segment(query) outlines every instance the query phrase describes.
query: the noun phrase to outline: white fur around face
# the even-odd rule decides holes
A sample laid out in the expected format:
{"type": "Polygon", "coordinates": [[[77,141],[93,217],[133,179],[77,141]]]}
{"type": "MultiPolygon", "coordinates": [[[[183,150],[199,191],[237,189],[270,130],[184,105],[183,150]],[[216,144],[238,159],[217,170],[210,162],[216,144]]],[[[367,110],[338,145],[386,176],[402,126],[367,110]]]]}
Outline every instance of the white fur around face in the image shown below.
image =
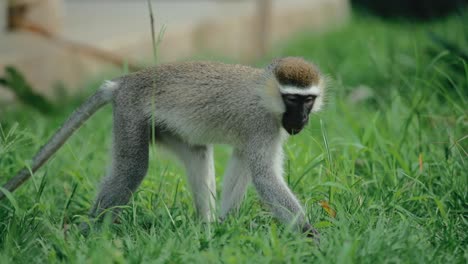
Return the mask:
{"type": "Polygon", "coordinates": [[[280,92],[283,94],[289,94],[308,95],[312,95],[319,96],[321,92],[321,90],[319,86],[312,86],[305,88],[300,88],[293,86],[281,86],[280,84],[280,92]]]}

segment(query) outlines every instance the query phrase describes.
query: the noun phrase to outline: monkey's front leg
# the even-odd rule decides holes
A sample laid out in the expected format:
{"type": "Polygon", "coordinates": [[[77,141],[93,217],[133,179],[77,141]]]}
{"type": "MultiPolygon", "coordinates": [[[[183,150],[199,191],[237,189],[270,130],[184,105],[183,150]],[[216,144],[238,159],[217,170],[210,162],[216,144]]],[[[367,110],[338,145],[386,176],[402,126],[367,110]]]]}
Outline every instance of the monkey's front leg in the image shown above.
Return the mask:
{"type": "Polygon", "coordinates": [[[308,234],[310,236],[316,237],[318,234],[311,226],[306,219],[305,214],[300,204],[285,182],[282,176],[282,148],[278,146],[272,150],[271,147],[261,148],[254,152],[250,152],[249,159],[249,166],[252,172],[252,181],[257,191],[264,202],[269,205],[275,216],[284,223],[296,225],[297,229],[308,234]]]}

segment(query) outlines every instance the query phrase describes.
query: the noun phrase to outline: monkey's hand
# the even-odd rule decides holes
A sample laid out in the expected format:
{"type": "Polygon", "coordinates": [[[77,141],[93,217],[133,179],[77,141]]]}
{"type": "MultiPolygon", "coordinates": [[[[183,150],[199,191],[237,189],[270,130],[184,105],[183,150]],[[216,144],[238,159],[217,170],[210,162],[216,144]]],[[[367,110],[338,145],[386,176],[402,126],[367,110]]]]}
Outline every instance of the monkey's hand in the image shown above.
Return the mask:
{"type": "Polygon", "coordinates": [[[308,223],[304,224],[304,225],[301,231],[307,235],[307,237],[314,239],[314,240],[318,245],[320,242],[320,236],[319,232],[308,223]]]}

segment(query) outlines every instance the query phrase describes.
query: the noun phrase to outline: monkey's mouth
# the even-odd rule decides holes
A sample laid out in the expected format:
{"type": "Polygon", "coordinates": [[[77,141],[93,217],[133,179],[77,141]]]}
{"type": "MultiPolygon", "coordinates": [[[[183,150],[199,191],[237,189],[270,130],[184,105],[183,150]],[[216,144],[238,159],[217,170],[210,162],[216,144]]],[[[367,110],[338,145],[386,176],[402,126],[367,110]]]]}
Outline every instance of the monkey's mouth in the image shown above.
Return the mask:
{"type": "Polygon", "coordinates": [[[283,121],[283,128],[291,135],[295,135],[301,132],[304,127],[305,123],[303,122],[291,122],[283,121]]]}
{"type": "Polygon", "coordinates": [[[283,115],[282,120],[282,125],[285,130],[291,135],[295,135],[301,132],[308,121],[308,117],[298,117],[287,113],[283,115]]]}
{"type": "Polygon", "coordinates": [[[294,135],[298,134],[302,131],[303,127],[299,127],[301,128],[285,128],[285,129],[290,135],[294,135]]]}

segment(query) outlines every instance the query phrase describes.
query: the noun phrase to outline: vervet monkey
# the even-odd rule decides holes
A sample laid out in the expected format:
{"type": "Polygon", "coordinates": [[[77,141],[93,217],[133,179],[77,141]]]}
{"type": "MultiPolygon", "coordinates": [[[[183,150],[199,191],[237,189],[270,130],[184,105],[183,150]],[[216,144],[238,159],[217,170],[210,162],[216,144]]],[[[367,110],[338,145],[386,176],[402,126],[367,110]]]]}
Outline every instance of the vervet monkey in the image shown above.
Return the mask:
{"type": "MultiPolygon", "coordinates": [[[[96,217],[108,209],[114,213],[118,211],[115,207],[126,204],[147,173],[149,146],[152,139],[175,153],[185,166],[197,213],[206,221],[213,221],[216,195],[212,144],[230,144],[234,149],[224,177],[221,213],[220,217],[225,218],[232,209],[237,209],[242,201],[248,184],[252,182],[260,197],[271,209],[276,217],[284,223],[291,224],[313,236],[316,232],[310,225],[300,204],[282,178],[283,156],[282,145],[289,134],[294,135],[300,132],[308,122],[310,113],[318,111],[322,106],[326,82],[317,67],[301,58],[287,57],[275,60],[263,70],[241,65],[232,65],[215,62],[185,62],[159,65],[106,82],[81,106],[71,116],[65,123],[34,157],[30,168],[24,168],[3,187],[11,192],[27,179],[55,153],[73,132],[101,107],[110,102],[113,106],[113,144],[111,169],[103,181],[101,189],[90,212],[91,216],[96,217]]],[[[0,191],[0,198],[5,195],[0,191]]]]}

